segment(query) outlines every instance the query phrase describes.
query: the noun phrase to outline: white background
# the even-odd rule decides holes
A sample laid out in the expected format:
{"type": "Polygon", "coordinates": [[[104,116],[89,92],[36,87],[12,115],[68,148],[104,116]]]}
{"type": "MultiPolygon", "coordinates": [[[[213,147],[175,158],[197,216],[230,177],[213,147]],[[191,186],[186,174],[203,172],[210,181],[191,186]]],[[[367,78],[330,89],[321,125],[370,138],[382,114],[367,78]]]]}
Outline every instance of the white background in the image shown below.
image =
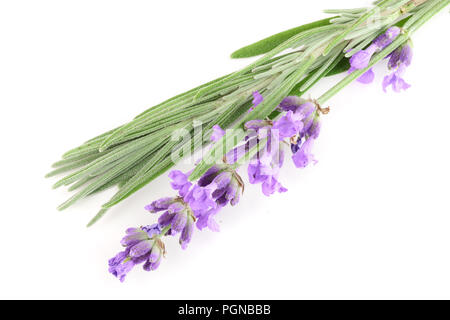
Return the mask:
{"type": "MultiPolygon", "coordinates": [[[[126,227],[153,223],[156,218],[143,210],[144,205],[160,197],[172,194],[166,176],[162,177],[116,207],[95,227],[86,230],[85,225],[114,190],[86,200],[61,213],[54,208],[69,196],[65,190],[50,190],[55,180],[44,180],[44,175],[63,152],[96,135],[129,120],[135,115],[166,98],[244,66],[250,61],[233,61],[228,58],[231,52],[251,42],[272,34],[325,16],[320,10],[332,7],[358,7],[370,1],[234,1],[43,1],[2,1],[0,5],[0,65],[1,147],[0,298],[135,298],[139,299],[264,298],[328,299],[335,298],[450,298],[450,207],[448,193],[450,177],[448,77],[448,9],[441,13],[414,35],[414,62],[405,75],[412,86],[405,94],[383,93],[380,82],[385,71],[385,65],[378,66],[376,83],[368,86],[354,83],[330,101],[331,113],[324,118],[323,131],[314,151],[320,163],[305,170],[297,170],[289,162],[280,179],[290,192],[266,198],[257,186],[248,186],[239,206],[224,210],[220,215],[221,233],[197,232],[188,250],[182,251],[174,238],[167,241],[168,255],[157,272],[147,273],[138,267],[123,284],[107,273],[107,260],[121,249],[119,242],[126,227]]],[[[338,80],[339,76],[324,81],[310,93],[316,97],[338,80]]]]}

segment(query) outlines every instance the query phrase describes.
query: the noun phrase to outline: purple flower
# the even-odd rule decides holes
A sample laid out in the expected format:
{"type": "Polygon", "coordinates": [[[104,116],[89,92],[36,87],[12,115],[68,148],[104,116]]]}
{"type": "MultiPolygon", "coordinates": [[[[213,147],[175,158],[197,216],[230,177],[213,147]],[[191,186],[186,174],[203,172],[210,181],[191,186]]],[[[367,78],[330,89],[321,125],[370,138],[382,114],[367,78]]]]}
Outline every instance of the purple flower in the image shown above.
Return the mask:
{"type": "Polygon", "coordinates": [[[198,219],[196,225],[200,230],[207,226],[213,231],[218,231],[218,224],[213,220],[213,216],[223,207],[229,203],[234,206],[239,202],[243,187],[243,183],[241,178],[236,172],[225,165],[216,165],[209,169],[199,180],[197,184],[192,190],[186,198],[195,215],[198,219]]]}
{"type": "Polygon", "coordinates": [[[407,89],[411,86],[401,77],[406,69],[411,63],[413,54],[411,46],[408,42],[407,44],[403,46],[398,48],[390,54],[389,58],[388,67],[393,72],[383,78],[383,89],[386,93],[388,86],[392,85],[393,90],[396,92],[407,89]]]}
{"type": "Polygon", "coordinates": [[[394,70],[400,66],[409,66],[411,63],[413,55],[412,47],[408,42],[407,44],[394,50],[388,57],[389,57],[388,68],[392,70],[394,70]]]}
{"type": "Polygon", "coordinates": [[[187,202],[194,213],[195,216],[197,216],[201,213],[217,207],[217,204],[215,200],[212,195],[212,190],[208,188],[199,186],[200,185],[195,185],[188,194],[185,198],[186,203],[187,202]]]}
{"type": "Polygon", "coordinates": [[[121,244],[125,247],[124,251],[120,252],[108,262],[109,266],[109,272],[118,278],[122,282],[124,281],[127,274],[138,264],[144,263],[144,270],[148,271],[157,269],[160,263],[162,255],[164,251],[164,245],[159,238],[161,231],[160,227],[156,224],[154,225],[138,228],[131,228],[127,229],[125,237],[121,240],[121,244]]]}
{"type": "Polygon", "coordinates": [[[262,95],[257,91],[256,91],[252,93],[253,97],[253,104],[252,106],[249,110],[249,112],[253,111],[253,109],[261,103],[262,103],[264,99],[262,95]]]}
{"type": "Polygon", "coordinates": [[[225,135],[225,131],[219,126],[217,125],[212,126],[213,132],[210,139],[212,143],[213,142],[217,142],[218,141],[225,135]]]}
{"type": "Polygon", "coordinates": [[[393,42],[394,39],[400,34],[401,30],[399,27],[394,26],[390,28],[385,32],[385,33],[377,37],[373,42],[377,47],[380,51],[384,49],[393,42]]]}
{"type": "Polygon", "coordinates": [[[300,106],[306,103],[308,101],[297,96],[289,96],[285,98],[284,98],[278,107],[280,109],[287,112],[289,111],[293,111],[295,112],[298,108],[300,106]]]}
{"type": "Polygon", "coordinates": [[[276,192],[282,193],[288,191],[278,182],[278,176],[284,160],[284,154],[280,141],[272,138],[272,135],[269,135],[267,144],[262,151],[258,153],[250,162],[248,166],[248,172],[249,182],[252,184],[262,184],[262,191],[264,195],[269,196],[276,192]]]}
{"type": "Polygon", "coordinates": [[[173,170],[168,175],[170,179],[172,179],[171,185],[174,190],[178,190],[181,197],[184,197],[188,193],[190,188],[191,188],[192,184],[188,179],[190,172],[189,172],[185,174],[182,172],[178,170],[173,170]]]}
{"type": "Polygon", "coordinates": [[[312,153],[311,152],[314,140],[314,138],[310,137],[306,139],[306,140],[299,148],[296,152],[292,157],[294,163],[297,168],[305,168],[309,164],[312,162],[316,162],[312,153]]]}
{"type": "Polygon", "coordinates": [[[218,208],[213,208],[203,212],[199,212],[197,215],[197,221],[196,225],[199,230],[203,230],[206,227],[212,231],[215,232],[221,231],[220,230],[218,223],[214,220],[214,216],[219,212],[221,208],[217,207],[218,208]]]}
{"type": "Polygon", "coordinates": [[[293,154],[292,159],[294,163],[297,168],[304,168],[312,162],[315,163],[317,162],[314,157],[311,151],[313,146],[313,141],[319,137],[321,126],[320,118],[318,113],[311,119],[311,120],[308,124],[306,129],[300,132],[299,136],[295,143],[291,143],[291,149],[293,154]]]}
{"type": "Polygon", "coordinates": [[[128,254],[129,250],[124,250],[126,251],[119,252],[115,257],[111,258],[108,262],[109,268],[109,272],[119,279],[122,283],[124,281],[127,274],[132,270],[135,265],[135,264],[132,260],[128,258],[128,254]]]}
{"type": "Polygon", "coordinates": [[[402,77],[403,72],[404,74],[405,67],[399,67],[398,69],[389,75],[385,76],[383,80],[382,86],[384,91],[387,92],[387,86],[388,88],[391,84],[393,89],[393,90],[398,93],[402,90],[405,90],[411,87],[410,86],[402,77]]]}
{"type": "Polygon", "coordinates": [[[160,229],[164,228],[169,227],[168,235],[174,236],[181,233],[180,239],[180,243],[183,249],[185,249],[190,241],[192,236],[192,228],[191,223],[194,218],[193,213],[188,203],[187,203],[181,198],[177,198],[167,209],[158,219],[158,225],[160,229]]]}
{"type": "Polygon", "coordinates": [[[356,80],[361,83],[366,84],[372,83],[375,77],[375,74],[372,68],[371,68],[367,71],[356,80]]]}
{"type": "Polygon", "coordinates": [[[277,130],[278,132],[279,139],[289,138],[295,136],[303,127],[303,121],[304,116],[299,112],[288,111],[287,113],[278,120],[274,122],[272,130],[277,130]]]}
{"type": "Polygon", "coordinates": [[[367,49],[363,50],[361,50],[353,55],[350,59],[349,62],[350,62],[351,68],[348,72],[352,72],[357,69],[363,69],[367,67],[368,66],[373,55],[378,49],[378,48],[375,44],[371,44],[367,49]]]}
{"type": "MultiPolygon", "coordinates": [[[[369,47],[356,53],[349,59],[351,67],[349,70],[349,73],[353,72],[354,70],[366,68],[369,64],[372,57],[374,53],[382,50],[390,44],[400,33],[400,28],[396,27],[390,27],[386,32],[375,39],[369,47]]],[[[368,76],[361,78],[363,83],[368,83],[363,81],[367,81],[371,75],[370,73],[368,76]]]]}

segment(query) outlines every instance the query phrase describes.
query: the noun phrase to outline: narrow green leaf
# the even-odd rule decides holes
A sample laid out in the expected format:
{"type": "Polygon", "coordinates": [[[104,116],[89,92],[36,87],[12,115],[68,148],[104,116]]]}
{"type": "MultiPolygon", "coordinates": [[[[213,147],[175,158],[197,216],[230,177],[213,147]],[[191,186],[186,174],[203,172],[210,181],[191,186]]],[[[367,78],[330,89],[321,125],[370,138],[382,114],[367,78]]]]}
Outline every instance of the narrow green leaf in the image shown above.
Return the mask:
{"type": "Polygon", "coordinates": [[[195,97],[197,99],[207,94],[211,90],[225,82],[233,79],[236,77],[246,73],[261,65],[262,64],[267,62],[276,55],[291,47],[302,39],[307,38],[313,35],[327,30],[331,32],[342,27],[338,25],[326,25],[319,27],[301,32],[288,39],[281,44],[270,51],[262,57],[255,62],[232,74],[228,77],[217,83],[199,90],[195,97]]]}
{"type": "Polygon", "coordinates": [[[90,227],[94,224],[100,219],[104,216],[109,209],[110,208],[102,208],[89,222],[86,227],[90,227]]]}
{"type": "Polygon", "coordinates": [[[88,195],[92,192],[120,174],[122,172],[137,162],[149,152],[145,149],[138,152],[132,156],[127,157],[117,165],[84,189],[76,194],[66,201],[57,207],[61,211],[69,207],[76,202],[81,199],[88,195]]]}

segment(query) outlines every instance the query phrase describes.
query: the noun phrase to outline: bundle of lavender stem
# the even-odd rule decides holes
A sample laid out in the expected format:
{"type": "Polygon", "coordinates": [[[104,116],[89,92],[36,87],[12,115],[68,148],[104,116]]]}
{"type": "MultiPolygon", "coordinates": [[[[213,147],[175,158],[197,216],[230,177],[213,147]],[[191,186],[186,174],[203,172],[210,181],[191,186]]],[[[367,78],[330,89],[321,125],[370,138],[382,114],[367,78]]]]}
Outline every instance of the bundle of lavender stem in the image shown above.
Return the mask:
{"type": "Polygon", "coordinates": [[[301,168],[314,161],[311,153],[312,141],[317,138],[320,126],[320,115],[328,111],[322,107],[329,99],[354,80],[369,84],[375,76],[371,66],[387,58],[390,74],[385,76],[382,87],[386,90],[390,85],[395,92],[409,88],[402,75],[412,58],[410,36],[426,22],[449,4],[450,0],[378,0],[369,8],[326,10],[332,17],[311,23],[279,33],[238,50],[232,54],[232,58],[261,57],[243,69],[212,81],[167,100],[145,111],[126,124],[102,134],[65,153],[47,176],[67,174],[54,184],[54,188],[65,186],[76,193],[57,208],[63,210],[84,198],[115,186],[119,189],[90,222],[89,226],[96,222],[112,207],[127,198],[175,165],[172,154],[180,153],[178,158],[200,149],[206,150],[203,158],[187,175],[175,170],[170,173],[173,188],[179,192],[178,196],[157,201],[146,207],[151,212],[165,211],[156,225],[129,229],[122,243],[127,249],[110,261],[110,271],[122,280],[132,266],[145,260],[144,269],[153,270],[158,266],[164,248],[161,237],[181,233],[180,242],[184,248],[190,240],[194,221],[200,229],[206,226],[213,230],[217,228],[212,218],[225,203],[236,204],[243,189],[243,181],[235,171],[243,159],[250,160],[248,171],[250,183],[261,183],[265,195],[287,190],[277,181],[277,172],[282,165],[284,154],[279,143],[287,139],[293,154],[292,158],[296,166],[301,168]],[[321,78],[345,72],[345,77],[316,99],[307,100],[302,98],[321,78]],[[174,139],[173,133],[181,131],[189,134],[192,139],[174,139]],[[233,160],[228,159],[230,154],[246,155],[233,160]]]}

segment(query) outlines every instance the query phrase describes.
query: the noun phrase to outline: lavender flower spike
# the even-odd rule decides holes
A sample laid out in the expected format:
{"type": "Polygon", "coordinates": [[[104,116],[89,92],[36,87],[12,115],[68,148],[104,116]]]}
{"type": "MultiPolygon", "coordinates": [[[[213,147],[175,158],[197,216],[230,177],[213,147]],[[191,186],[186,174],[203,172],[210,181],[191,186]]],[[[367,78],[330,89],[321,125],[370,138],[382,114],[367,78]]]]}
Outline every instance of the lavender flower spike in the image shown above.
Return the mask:
{"type": "Polygon", "coordinates": [[[109,272],[118,278],[122,282],[124,281],[127,274],[138,264],[144,263],[144,270],[149,271],[157,269],[160,263],[164,249],[164,245],[160,238],[161,230],[157,224],[139,228],[131,228],[126,231],[126,236],[121,240],[121,244],[125,247],[125,250],[117,254],[116,256],[109,260],[109,272]]]}

